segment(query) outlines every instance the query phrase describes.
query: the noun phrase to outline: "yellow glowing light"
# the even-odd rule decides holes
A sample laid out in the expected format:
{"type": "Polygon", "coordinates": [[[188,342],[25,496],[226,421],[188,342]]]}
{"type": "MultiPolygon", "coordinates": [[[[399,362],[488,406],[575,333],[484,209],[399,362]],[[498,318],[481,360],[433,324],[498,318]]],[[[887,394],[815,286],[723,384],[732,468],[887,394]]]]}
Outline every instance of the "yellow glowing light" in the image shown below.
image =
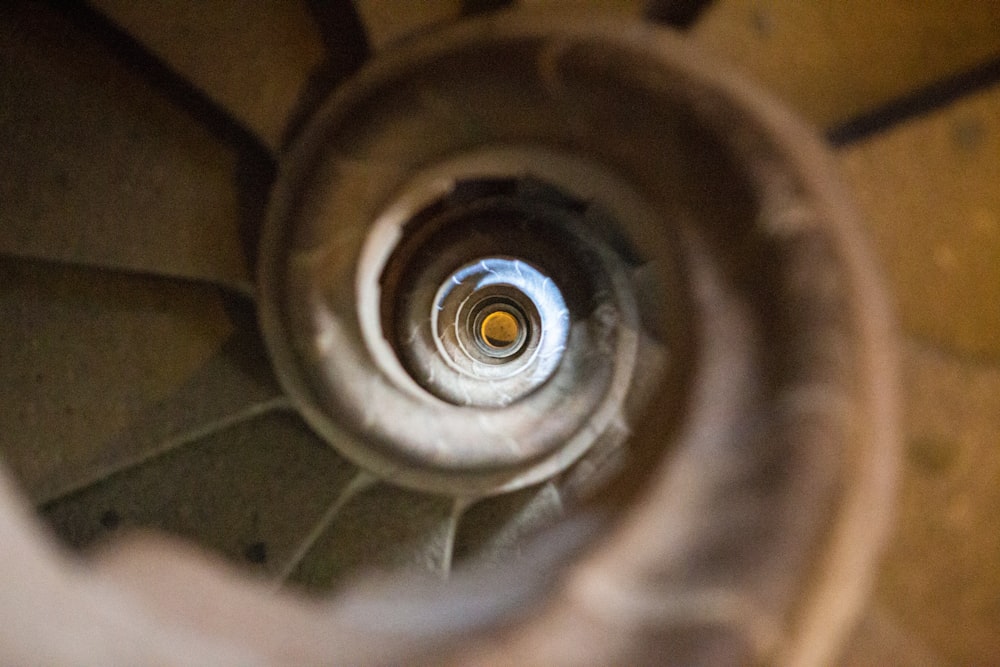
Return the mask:
{"type": "Polygon", "coordinates": [[[480,338],[490,347],[496,349],[503,349],[508,348],[517,342],[520,334],[520,323],[515,316],[502,310],[498,310],[486,316],[482,321],[480,327],[480,338]]]}

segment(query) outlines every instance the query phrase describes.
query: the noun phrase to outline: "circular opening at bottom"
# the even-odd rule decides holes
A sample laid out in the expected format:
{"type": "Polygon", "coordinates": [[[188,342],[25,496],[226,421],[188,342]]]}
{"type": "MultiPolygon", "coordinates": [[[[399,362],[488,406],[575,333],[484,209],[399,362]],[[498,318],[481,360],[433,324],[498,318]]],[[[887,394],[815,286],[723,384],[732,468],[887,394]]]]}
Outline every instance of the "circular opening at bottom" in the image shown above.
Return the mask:
{"type": "Polygon", "coordinates": [[[475,342],[480,351],[495,359],[506,359],[518,354],[528,341],[531,326],[522,308],[512,300],[501,298],[487,298],[472,309],[469,335],[475,342]]]}
{"type": "Polygon", "coordinates": [[[487,346],[499,350],[504,350],[514,345],[520,336],[520,324],[515,316],[503,310],[499,310],[491,313],[484,318],[479,328],[480,338],[487,346]]]}

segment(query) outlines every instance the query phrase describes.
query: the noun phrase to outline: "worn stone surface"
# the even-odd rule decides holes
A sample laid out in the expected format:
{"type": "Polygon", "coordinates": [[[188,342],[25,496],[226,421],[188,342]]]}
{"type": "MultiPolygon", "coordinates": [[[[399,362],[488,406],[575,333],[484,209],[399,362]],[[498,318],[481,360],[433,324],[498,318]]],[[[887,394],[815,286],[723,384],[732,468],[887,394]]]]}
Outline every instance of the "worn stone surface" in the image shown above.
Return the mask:
{"type": "Polygon", "coordinates": [[[1000,53],[1000,4],[995,0],[933,0],[917,3],[898,1],[872,3],[865,0],[790,2],[777,0],[717,0],[693,30],[695,40],[737,65],[807,118],[823,128],[857,115],[940,78],[964,70],[1000,53]]]}
{"type": "Polygon", "coordinates": [[[355,5],[366,30],[370,45],[376,50],[385,48],[396,41],[439,25],[444,25],[457,19],[462,13],[462,0],[428,0],[421,2],[413,2],[409,0],[358,0],[355,5]]]}
{"type": "Polygon", "coordinates": [[[193,0],[134,3],[123,0],[96,0],[93,4],[160,57],[179,74],[196,86],[243,123],[271,148],[280,147],[287,122],[313,69],[323,57],[323,47],[318,30],[308,12],[306,2],[257,1],[251,7],[235,0],[200,2],[193,0]]]}
{"type": "Polygon", "coordinates": [[[377,484],[351,499],[336,516],[331,524],[291,575],[291,583],[313,590],[326,590],[345,585],[350,577],[360,573],[391,572],[403,570],[426,574],[444,572],[446,560],[450,560],[451,540],[450,536],[453,499],[440,496],[434,496],[384,484],[377,484]]]}
{"type": "Polygon", "coordinates": [[[841,153],[841,164],[869,223],[870,232],[896,297],[903,325],[908,333],[967,354],[1000,359],[1000,150],[1000,84],[931,115],[916,119],[841,153]]]}
{"type": "Polygon", "coordinates": [[[225,428],[159,458],[152,464],[123,471],[95,485],[47,505],[42,514],[68,544],[88,548],[137,529],[152,529],[185,537],[263,575],[273,575],[339,492],[340,488],[356,469],[329,449],[296,415],[270,414],[225,428]]]}
{"type": "Polygon", "coordinates": [[[996,664],[1000,659],[1000,533],[997,529],[1000,501],[1000,364],[985,364],[910,341],[904,348],[904,385],[906,389],[904,473],[897,524],[877,588],[876,603],[894,617],[913,642],[921,643],[951,664],[996,664]]]}
{"type": "MultiPolygon", "coordinates": [[[[200,370],[214,354],[232,327],[216,290],[179,285],[166,281],[3,259],[0,263],[0,362],[2,449],[5,464],[12,468],[33,498],[44,482],[60,476],[68,480],[83,474],[84,463],[112,456],[113,437],[131,425],[200,370]]],[[[122,443],[133,450],[134,442],[122,443]]]]}
{"type": "Polygon", "coordinates": [[[112,56],[104,46],[64,16],[44,6],[6,3],[0,8],[0,139],[3,149],[0,172],[0,253],[218,283],[240,289],[249,282],[249,269],[240,243],[238,197],[235,185],[236,155],[204,126],[112,56]]]}

